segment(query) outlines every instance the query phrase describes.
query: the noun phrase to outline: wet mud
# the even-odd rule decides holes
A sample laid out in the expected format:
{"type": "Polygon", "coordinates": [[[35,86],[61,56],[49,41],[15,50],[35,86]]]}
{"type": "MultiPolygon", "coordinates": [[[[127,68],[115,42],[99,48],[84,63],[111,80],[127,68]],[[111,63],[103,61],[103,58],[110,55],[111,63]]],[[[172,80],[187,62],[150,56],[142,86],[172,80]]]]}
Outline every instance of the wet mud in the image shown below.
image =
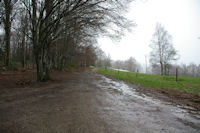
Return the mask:
{"type": "Polygon", "coordinates": [[[75,73],[63,75],[61,82],[41,87],[41,86],[8,89],[6,90],[2,88],[0,91],[0,133],[78,133],[154,133],[200,133],[200,111],[191,111],[190,107],[183,107],[174,105],[171,103],[144,93],[139,90],[136,85],[132,85],[124,82],[106,77],[93,72],[75,72],[75,73]]]}

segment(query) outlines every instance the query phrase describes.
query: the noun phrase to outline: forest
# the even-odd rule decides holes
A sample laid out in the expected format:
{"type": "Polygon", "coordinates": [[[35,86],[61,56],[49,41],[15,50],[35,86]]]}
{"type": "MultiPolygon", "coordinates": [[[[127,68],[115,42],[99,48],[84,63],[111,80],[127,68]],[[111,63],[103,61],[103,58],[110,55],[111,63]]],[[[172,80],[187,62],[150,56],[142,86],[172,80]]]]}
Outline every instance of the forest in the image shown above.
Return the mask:
{"type": "Polygon", "coordinates": [[[0,53],[1,69],[15,69],[21,67],[24,72],[28,68],[36,68],[37,72],[37,81],[45,81],[50,79],[50,72],[53,70],[63,70],[67,67],[74,66],[85,66],[94,65],[99,49],[96,44],[96,40],[98,36],[107,36],[113,38],[118,38],[122,35],[124,31],[128,30],[132,23],[122,15],[131,1],[127,0],[120,1],[114,0],[46,0],[42,1],[38,0],[3,0],[0,4],[0,20],[1,24],[0,47],[0,53]]]}

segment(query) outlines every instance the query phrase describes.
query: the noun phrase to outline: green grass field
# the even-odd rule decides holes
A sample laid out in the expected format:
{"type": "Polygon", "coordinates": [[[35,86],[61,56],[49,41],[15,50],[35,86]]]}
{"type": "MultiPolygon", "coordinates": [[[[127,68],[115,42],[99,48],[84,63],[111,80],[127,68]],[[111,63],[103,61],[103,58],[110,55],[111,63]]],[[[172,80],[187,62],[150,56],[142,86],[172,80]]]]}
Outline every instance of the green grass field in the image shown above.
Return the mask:
{"type": "Polygon", "coordinates": [[[198,95],[200,92],[200,78],[188,77],[178,77],[178,82],[176,82],[175,76],[164,76],[149,74],[138,74],[131,72],[125,72],[119,71],[119,74],[117,70],[108,69],[106,70],[103,68],[99,68],[98,70],[100,74],[113,76],[114,77],[119,79],[142,85],[143,86],[150,89],[156,89],[161,90],[159,89],[171,90],[169,89],[177,90],[181,91],[198,95]]]}

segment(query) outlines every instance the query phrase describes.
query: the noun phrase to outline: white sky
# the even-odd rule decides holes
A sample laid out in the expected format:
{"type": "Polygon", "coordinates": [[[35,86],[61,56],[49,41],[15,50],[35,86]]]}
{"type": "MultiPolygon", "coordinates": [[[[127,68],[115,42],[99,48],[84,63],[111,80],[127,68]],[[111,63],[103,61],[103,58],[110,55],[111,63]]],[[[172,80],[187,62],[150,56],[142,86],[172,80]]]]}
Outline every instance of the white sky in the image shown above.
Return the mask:
{"type": "Polygon", "coordinates": [[[164,25],[166,30],[171,34],[173,38],[173,42],[175,49],[179,51],[180,59],[177,63],[184,63],[188,64],[192,62],[200,65],[200,39],[197,38],[200,37],[200,0],[137,0],[130,5],[130,10],[127,15],[129,19],[136,21],[137,26],[133,29],[132,33],[128,33],[124,36],[120,42],[114,42],[107,38],[99,38],[98,42],[103,51],[110,55],[113,60],[124,60],[130,57],[130,56],[135,57],[137,61],[143,64],[145,63],[145,55],[149,55],[151,50],[149,46],[152,35],[154,32],[156,23],[158,22],[164,25]]]}

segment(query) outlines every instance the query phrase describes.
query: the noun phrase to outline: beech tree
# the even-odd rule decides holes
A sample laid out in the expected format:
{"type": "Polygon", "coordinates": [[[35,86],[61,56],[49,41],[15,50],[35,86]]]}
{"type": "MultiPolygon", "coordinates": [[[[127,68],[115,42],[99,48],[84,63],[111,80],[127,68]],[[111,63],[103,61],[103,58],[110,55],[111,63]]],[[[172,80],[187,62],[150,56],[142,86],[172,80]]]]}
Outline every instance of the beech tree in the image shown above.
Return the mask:
{"type": "Polygon", "coordinates": [[[2,0],[2,2],[0,2],[0,8],[1,8],[0,12],[0,16],[3,26],[5,34],[4,35],[5,51],[6,55],[5,56],[5,62],[6,66],[9,66],[10,60],[10,48],[11,32],[11,28],[12,22],[14,18],[15,14],[15,12],[13,12],[14,4],[18,1],[16,0],[2,0]]]}
{"type": "Polygon", "coordinates": [[[160,71],[161,75],[167,74],[167,69],[169,69],[168,65],[169,66],[171,62],[178,59],[178,55],[177,52],[173,46],[172,40],[172,36],[167,32],[161,24],[157,24],[156,27],[155,32],[151,41],[150,48],[151,46],[152,50],[150,54],[150,61],[153,66],[156,66],[158,63],[160,66],[160,71]]]}
{"type": "Polygon", "coordinates": [[[113,37],[119,37],[123,32],[126,29],[130,26],[130,22],[125,18],[123,17],[122,12],[126,9],[128,4],[132,0],[123,0],[119,1],[115,0],[60,0],[43,0],[45,1],[37,0],[22,0],[23,6],[27,11],[29,15],[30,27],[31,32],[30,37],[32,41],[33,46],[34,56],[37,68],[37,81],[44,81],[49,79],[49,72],[51,71],[53,63],[57,62],[54,55],[61,61],[68,58],[67,57],[62,50],[68,45],[83,45],[84,41],[87,45],[92,40],[97,38],[99,34],[101,34],[113,37]],[[60,52],[56,51],[56,52],[51,48],[59,48],[57,42],[61,42],[64,41],[63,46],[60,50],[60,52]]]}

